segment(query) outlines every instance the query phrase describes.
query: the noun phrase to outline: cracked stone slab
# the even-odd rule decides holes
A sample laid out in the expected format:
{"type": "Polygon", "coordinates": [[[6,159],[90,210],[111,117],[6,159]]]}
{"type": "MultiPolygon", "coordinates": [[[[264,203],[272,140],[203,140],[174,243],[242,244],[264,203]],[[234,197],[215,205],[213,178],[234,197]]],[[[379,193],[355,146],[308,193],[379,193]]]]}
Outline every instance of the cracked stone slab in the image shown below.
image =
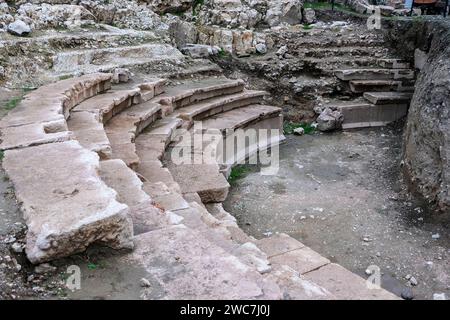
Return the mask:
{"type": "Polygon", "coordinates": [[[309,280],[326,289],[334,295],[337,299],[344,300],[396,300],[400,298],[383,289],[369,289],[364,279],[340,266],[336,264],[332,263],[304,275],[305,279],[309,280]]]}
{"type": "Polygon", "coordinates": [[[6,151],[3,165],[15,188],[16,197],[20,203],[28,228],[26,244],[26,251],[28,259],[33,263],[39,263],[66,256],[85,250],[91,243],[99,243],[115,248],[133,248],[132,238],[133,234],[131,220],[128,214],[128,207],[116,201],[117,193],[103,182],[98,175],[99,159],[98,155],[82,147],[75,140],[66,142],[47,144],[28,148],[6,151]]]}
{"type": "Polygon", "coordinates": [[[296,250],[289,251],[285,253],[270,257],[269,260],[273,265],[286,265],[290,267],[296,271],[301,274],[311,271],[330,263],[330,261],[316,252],[307,247],[304,247],[296,250]]]}
{"type": "Polygon", "coordinates": [[[67,141],[72,139],[72,132],[68,131],[64,120],[60,120],[48,123],[35,123],[18,126],[7,127],[1,129],[1,133],[0,140],[1,138],[0,149],[5,150],[29,147],[43,144],[67,141]],[[48,132],[49,128],[54,128],[62,131],[48,132]]]}
{"type": "Polygon", "coordinates": [[[143,289],[142,295],[144,299],[262,299],[278,299],[282,297],[279,287],[272,282],[266,280],[257,272],[243,263],[236,257],[228,253],[221,248],[213,244],[196,232],[184,226],[180,225],[153,231],[136,237],[136,247],[133,253],[124,258],[126,262],[145,267],[149,278],[158,278],[158,287],[163,289],[163,295],[153,291],[154,286],[143,289]]]}

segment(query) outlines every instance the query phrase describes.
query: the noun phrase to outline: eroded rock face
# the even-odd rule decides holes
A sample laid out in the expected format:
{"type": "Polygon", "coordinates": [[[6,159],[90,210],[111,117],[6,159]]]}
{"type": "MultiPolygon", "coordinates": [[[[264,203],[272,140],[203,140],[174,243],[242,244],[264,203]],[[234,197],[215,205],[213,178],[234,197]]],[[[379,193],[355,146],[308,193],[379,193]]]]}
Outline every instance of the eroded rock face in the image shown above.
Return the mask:
{"type": "Polygon", "coordinates": [[[239,27],[246,28],[252,28],[260,24],[270,25],[270,27],[277,26],[281,24],[297,24],[301,22],[302,15],[301,12],[303,4],[303,0],[209,0],[202,6],[199,14],[199,18],[202,24],[207,24],[229,26],[233,28],[239,27]]]}
{"type": "Polygon", "coordinates": [[[75,28],[80,26],[84,20],[93,20],[94,16],[82,6],[78,5],[60,4],[49,4],[45,3],[41,4],[35,4],[28,3],[21,5],[17,11],[16,17],[31,25],[33,29],[56,28],[75,28]]]}
{"type": "Polygon", "coordinates": [[[436,205],[437,209],[448,214],[450,210],[450,196],[449,192],[450,180],[450,60],[450,23],[443,21],[439,22],[430,22],[426,24],[427,33],[433,37],[427,61],[420,72],[416,85],[416,89],[411,103],[405,136],[404,156],[405,170],[413,187],[429,202],[436,205]]]}

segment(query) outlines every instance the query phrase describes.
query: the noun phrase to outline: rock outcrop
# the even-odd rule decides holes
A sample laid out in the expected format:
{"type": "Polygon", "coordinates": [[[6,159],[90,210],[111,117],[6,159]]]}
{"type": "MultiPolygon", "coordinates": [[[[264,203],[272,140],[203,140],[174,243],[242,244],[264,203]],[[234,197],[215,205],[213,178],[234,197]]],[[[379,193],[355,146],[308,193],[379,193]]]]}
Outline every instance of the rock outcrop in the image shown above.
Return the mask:
{"type": "Polygon", "coordinates": [[[405,170],[413,188],[429,202],[436,205],[436,208],[448,214],[450,210],[450,196],[449,192],[450,180],[450,65],[450,23],[443,21],[430,21],[425,24],[427,34],[433,38],[428,51],[428,58],[419,75],[416,85],[416,89],[411,103],[405,135],[404,156],[405,170]]]}

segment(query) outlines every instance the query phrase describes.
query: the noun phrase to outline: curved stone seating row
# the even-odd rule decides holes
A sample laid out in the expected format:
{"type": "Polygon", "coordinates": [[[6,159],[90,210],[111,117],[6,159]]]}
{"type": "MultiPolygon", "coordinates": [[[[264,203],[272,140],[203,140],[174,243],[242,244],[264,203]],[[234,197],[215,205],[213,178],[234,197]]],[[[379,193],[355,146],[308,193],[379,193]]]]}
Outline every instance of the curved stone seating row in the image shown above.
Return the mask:
{"type": "Polygon", "coordinates": [[[17,107],[0,121],[0,128],[2,133],[0,149],[4,150],[24,147],[46,143],[65,141],[70,139],[70,134],[67,129],[66,121],[72,108],[83,101],[101,92],[108,90],[111,86],[110,81],[112,74],[97,73],[76,78],[68,79],[41,87],[27,94],[17,107]]]}
{"type": "MultiPolygon", "coordinates": [[[[225,199],[229,186],[217,163],[207,164],[178,164],[163,159],[163,155],[177,145],[182,134],[192,135],[196,127],[189,129],[191,119],[186,119],[179,113],[163,114],[176,108],[171,103],[179,104],[177,111],[213,100],[214,117],[203,118],[207,128],[219,129],[221,136],[228,136],[230,131],[259,128],[282,129],[281,109],[252,103],[235,104],[231,96],[246,94],[240,82],[228,83],[216,86],[212,84],[206,89],[196,89],[190,98],[171,99],[168,105],[154,103],[164,88],[139,88],[131,90],[113,90],[91,98],[87,97],[70,106],[63,120],[68,119],[68,128],[77,128],[71,137],[81,141],[70,141],[6,150],[4,166],[14,185],[28,224],[26,253],[33,264],[80,252],[91,244],[98,243],[117,248],[131,248],[135,245],[135,250],[123,256],[112,257],[114,263],[123,263],[141,268],[158,290],[144,289],[141,297],[150,299],[223,298],[238,299],[281,299],[287,297],[295,299],[318,299],[353,298],[347,293],[357,289],[359,297],[382,298],[394,298],[383,290],[363,291],[364,280],[337,266],[290,237],[257,240],[245,234],[238,226],[234,218],[223,209],[220,203],[225,199]],[[324,269],[338,272],[342,281],[351,280],[352,284],[331,284],[322,280],[324,269]],[[130,162],[129,153],[123,151],[121,141],[133,150],[134,161],[130,162]],[[226,109],[230,101],[234,108],[226,109]]],[[[254,98],[261,102],[262,93],[255,93],[254,98]]],[[[282,134],[278,134],[277,144],[282,140],[282,134]]]]}
{"type": "MultiPolygon", "coordinates": [[[[141,212],[141,225],[148,228],[171,218],[154,206],[149,196],[142,210],[130,209],[128,205],[117,199],[117,192],[112,188],[108,187],[98,173],[100,163],[98,158],[107,159],[113,156],[112,149],[103,127],[115,114],[131,131],[138,132],[156,119],[160,110],[158,106],[149,107],[142,105],[132,109],[132,104],[141,101],[140,89],[119,92],[109,91],[112,74],[93,74],[65,80],[39,88],[26,96],[19,106],[11,112],[1,121],[2,149],[6,150],[3,165],[13,184],[28,226],[26,253],[31,262],[38,263],[69,255],[83,250],[93,243],[102,243],[115,248],[132,248],[133,244],[132,239],[133,235],[131,213],[141,212]],[[54,139],[47,127],[63,134],[65,139],[54,139]],[[34,126],[43,128],[41,135],[32,136],[34,126]],[[121,111],[130,108],[126,113],[121,111]]],[[[151,84],[146,84],[146,91],[150,89],[151,84]]],[[[107,165],[102,163],[102,169],[107,165]]]]}

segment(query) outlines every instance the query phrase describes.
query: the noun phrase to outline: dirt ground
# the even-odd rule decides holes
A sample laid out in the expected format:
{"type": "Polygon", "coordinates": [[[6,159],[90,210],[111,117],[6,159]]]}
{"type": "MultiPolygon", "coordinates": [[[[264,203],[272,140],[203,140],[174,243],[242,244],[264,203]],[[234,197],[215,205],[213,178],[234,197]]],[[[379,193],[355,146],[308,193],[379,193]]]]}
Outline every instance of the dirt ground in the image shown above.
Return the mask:
{"type": "Polygon", "coordinates": [[[250,235],[260,238],[276,233],[287,233],[333,261],[366,278],[366,269],[372,265],[380,266],[382,274],[382,286],[398,295],[412,294],[415,299],[432,299],[434,293],[445,293],[448,299],[450,295],[450,226],[449,219],[429,213],[426,207],[409,196],[400,180],[401,130],[392,128],[380,128],[324,134],[317,134],[301,136],[288,136],[287,143],[280,148],[280,170],[276,176],[262,176],[255,167],[247,167],[248,172],[235,182],[226,204],[226,209],[236,216],[241,227],[250,235]]]}

